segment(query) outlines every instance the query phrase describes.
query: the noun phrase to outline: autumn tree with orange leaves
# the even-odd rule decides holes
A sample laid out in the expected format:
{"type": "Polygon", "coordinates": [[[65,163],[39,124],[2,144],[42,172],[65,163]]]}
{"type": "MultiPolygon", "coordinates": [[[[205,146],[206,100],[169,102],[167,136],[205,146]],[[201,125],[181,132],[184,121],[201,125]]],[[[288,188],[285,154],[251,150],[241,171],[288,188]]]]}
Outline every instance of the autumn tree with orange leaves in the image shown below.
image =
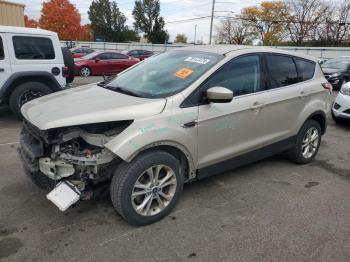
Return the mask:
{"type": "Polygon", "coordinates": [[[30,19],[26,14],[24,17],[25,27],[33,28],[37,28],[39,25],[38,26],[38,21],[34,20],[35,19],[30,19]]]}
{"type": "Polygon", "coordinates": [[[61,40],[80,40],[81,32],[81,19],[80,14],[74,5],[68,0],[50,0],[43,3],[42,11],[41,9],[42,14],[40,18],[39,23],[40,28],[45,29],[56,32],[61,40]]]}

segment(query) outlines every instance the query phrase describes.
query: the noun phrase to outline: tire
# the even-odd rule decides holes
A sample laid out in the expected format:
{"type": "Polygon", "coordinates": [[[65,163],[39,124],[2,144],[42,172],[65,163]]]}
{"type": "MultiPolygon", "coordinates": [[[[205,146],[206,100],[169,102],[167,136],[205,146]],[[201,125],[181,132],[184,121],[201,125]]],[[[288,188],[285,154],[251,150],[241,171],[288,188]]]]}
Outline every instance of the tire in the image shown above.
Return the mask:
{"type": "Polygon", "coordinates": [[[85,77],[91,76],[91,69],[88,67],[84,66],[82,67],[81,67],[79,71],[80,75],[80,76],[85,77]]]}
{"type": "Polygon", "coordinates": [[[69,75],[66,79],[66,83],[71,83],[74,81],[75,73],[75,66],[73,57],[71,52],[68,48],[64,47],[62,47],[62,51],[65,67],[66,65],[69,69],[69,75]]]}
{"type": "Polygon", "coordinates": [[[22,117],[21,110],[20,110],[23,105],[27,102],[45,95],[52,93],[52,91],[46,84],[39,82],[26,82],[16,87],[14,91],[11,94],[9,100],[9,105],[12,111],[15,115],[17,118],[21,119],[22,117]]]}
{"type": "MultiPolygon", "coordinates": [[[[119,214],[129,223],[133,225],[140,226],[151,224],[160,220],[169,214],[174,207],[183,189],[184,179],[180,167],[179,160],[169,153],[162,151],[148,151],[138,157],[130,163],[124,163],[119,166],[114,174],[111,184],[111,199],[114,207],[119,214]],[[142,183],[150,183],[150,174],[144,171],[151,170],[154,175],[161,165],[159,180],[154,180],[160,182],[159,187],[150,185],[146,186],[142,183]],[[137,181],[142,185],[142,189],[136,186],[137,181]],[[173,196],[167,200],[162,195],[173,196]],[[139,196],[132,198],[132,194],[139,194],[139,196]],[[158,196],[163,204],[159,203],[158,196]],[[145,202],[144,208],[140,208],[145,202]],[[164,185],[171,183],[168,187],[164,185]],[[166,182],[162,183],[163,178],[166,182]],[[152,201],[147,201],[148,198],[152,201]],[[139,211],[136,210],[139,206],[139,211]],[[161,184],[165,186],[162,188],[161,184]],[[171,177],[168,179],[164,178],[171,177]]],[[[158,183],[153,183],[157,185],[158,183]]]]}
{"type": "Polygon", "coordinates": [[[321,133],[322,135],[320,124],[317,122],[313,120],[307,120],[300,130],[297,136],[296,141],[296,142],[293,148],[287,152],[287,154],[290,160],[298,164],[304,165],[310,163],[314,159],[318,152],[321,142],[321,133]],[[309,142],[306,142],[307,136],[309,131],[311,130],[317,132],[317,139],[314,139],[315,143],[314,143],[310,141],[310,142],[309,147],[305,146],[305,144],[309,143],[309,142]],[[303,154],[303,148],[304,146],[305,148],[305,154],[303,154]],[[311,150],[306,150],[308,147],[311,150]],[[311,151],[313,151],[312,153],[311,155],[311,151]]]}

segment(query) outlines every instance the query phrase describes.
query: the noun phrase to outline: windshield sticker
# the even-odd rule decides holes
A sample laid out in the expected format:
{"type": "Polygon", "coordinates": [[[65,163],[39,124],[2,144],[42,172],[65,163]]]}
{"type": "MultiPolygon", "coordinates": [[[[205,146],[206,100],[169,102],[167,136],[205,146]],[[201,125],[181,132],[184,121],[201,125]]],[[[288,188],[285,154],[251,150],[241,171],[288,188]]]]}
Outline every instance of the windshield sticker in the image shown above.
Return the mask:
{"type": "Polygon", "coordinates": [[[184,79],[191,75],[193,72],[194,71],[188,68],[183,68],[179,70],[174,74],[178,77],[182,79],[184,79]]]}
{"type": "Polygon", "coordinates": [[[202,58],[196,57],[189,57],[187,58],[183,61],[188,62],[189,62],[201,64],[205,65],[206,64],[210,62],[210,61],[211,60],[202,58]]]}

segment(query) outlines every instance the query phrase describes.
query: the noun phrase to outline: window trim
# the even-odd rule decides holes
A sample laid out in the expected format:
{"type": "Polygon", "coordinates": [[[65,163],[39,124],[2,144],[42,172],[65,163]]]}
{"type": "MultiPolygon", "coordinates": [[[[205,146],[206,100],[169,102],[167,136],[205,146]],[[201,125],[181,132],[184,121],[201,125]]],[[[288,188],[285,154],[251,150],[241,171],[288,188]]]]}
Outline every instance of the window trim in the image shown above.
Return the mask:
{"type": "Polygon", "coordinates": [[[54,43],[50,37],[46,36],[41,36],[23,35],[17,34],[12,36],[12,45],[14,53],[16,60],[23,61],[35,60],[36,61],[54,61],[56,58],[56,52],[55,48],[54,43]],[[50,59],[24,59],[18,58],[18,57],[16,53],[15,42],[15,38],[18,38],[16,37],[36,38],[47,39],[50,41],[52,48],[54,57],[50,59]]]}
{"type": "Polygon", "coordinates": [[[180,105],[180,108],[187,108],[197,106],[206,105],[209,103],[203,103],[199,102],[195,104],[188,101],[192,99],[192,97],[196,95],[200,90],[211,78],[215,76],[217,72],[221,70],[223,67],[232,62],[241,58],[243,58],[249,56],[257,56],[259,57],[261,73],[260,75],[260,79],[262,86],[262,90],[257,92],[235,96],[234,95],[234,99],[236,99],[242,97],[253,95],[266,91],[266,69],[264,65],[263,58],[263,53],[259,52],[255,52],[257,53],[249,53],[240,55],[233,58],[221,66],[214,72],[203,81],[196,89],[191,92],[180,105]]]}

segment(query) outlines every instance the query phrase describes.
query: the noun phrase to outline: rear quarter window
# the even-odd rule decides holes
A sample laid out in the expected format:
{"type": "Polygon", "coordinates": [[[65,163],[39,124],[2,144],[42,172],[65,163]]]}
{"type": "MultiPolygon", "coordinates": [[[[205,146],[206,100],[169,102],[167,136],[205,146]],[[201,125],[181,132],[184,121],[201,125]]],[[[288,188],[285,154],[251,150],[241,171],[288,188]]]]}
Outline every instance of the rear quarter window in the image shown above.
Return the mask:
{"type": "Polygon", "coordinates": [[[3,60],[4,58],[4,50],[2,38],[0,36],[0,60],[3,60]]]}
{"type": "Polygon", "coordinates": [[[53,44],[51,39],[43,37],[16,36],[13,36],[13,42],[15,54],[16,58],[20,60],[50,60],[55,59],[55,54],[53,44]]]}
{"type": "Polygon", "coordinates": [[[313,78],[315,73],[316,63],[311,61],[306,60],[297,58],[294,58],[296,64],[298,69],[300,81],[305,81],[309,80],[313,78]]]}
{"type": "Polygon", "coordinates": [[[274,55],[267,55],[266,59],[268,68],[270,83],[269,89],[277,88],[286,86],[294,84],[299,82],[296,66],[292,57],[288,56],[281,55],[277,55],[273,54],[274,55]]]}

